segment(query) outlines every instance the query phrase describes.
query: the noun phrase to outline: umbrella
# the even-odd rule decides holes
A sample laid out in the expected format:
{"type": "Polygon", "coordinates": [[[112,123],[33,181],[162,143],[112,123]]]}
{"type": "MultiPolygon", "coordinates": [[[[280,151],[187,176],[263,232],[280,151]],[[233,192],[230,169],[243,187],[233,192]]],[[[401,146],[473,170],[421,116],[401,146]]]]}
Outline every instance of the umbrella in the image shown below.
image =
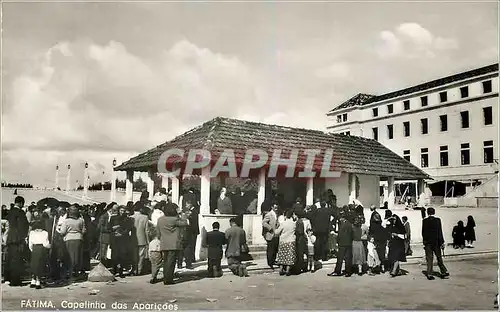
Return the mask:
{"type": "Polygon", "coordinates": [[[47,197],[47,198],[42,199],[37,202],[37,206],[42,206],[57,207],[59,204],[59,200],[56,199],[51,197],[47,197]]]}
{"type": "Polygon", "coordinates": [[[67,208],[71,206],[72,205],[68,202],[64,201],[61,201],[57,204],[61,207],[67,208]]]}

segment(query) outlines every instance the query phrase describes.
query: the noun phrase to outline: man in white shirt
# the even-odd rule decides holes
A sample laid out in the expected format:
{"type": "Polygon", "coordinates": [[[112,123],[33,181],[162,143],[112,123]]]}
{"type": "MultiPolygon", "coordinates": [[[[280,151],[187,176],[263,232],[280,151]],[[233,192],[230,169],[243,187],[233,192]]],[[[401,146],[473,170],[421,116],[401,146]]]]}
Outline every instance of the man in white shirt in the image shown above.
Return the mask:
{"type": "Polygon", "coordinates": [[[154,195],[153,200],[153,201],[158,202],[164,201],[166,202],[168,197],[167,192],[165,188],[162,188],[154,195]]]}
{"type": "Polygon", "coordinates": [[[158,220],[158,219],[163,216],[164,216],[164,213],[162,209],[163,207],[164,209],[165,201],[161,201],[154,206],[154,209],[151,215],[151,222],[156,228],[158,220]]]}

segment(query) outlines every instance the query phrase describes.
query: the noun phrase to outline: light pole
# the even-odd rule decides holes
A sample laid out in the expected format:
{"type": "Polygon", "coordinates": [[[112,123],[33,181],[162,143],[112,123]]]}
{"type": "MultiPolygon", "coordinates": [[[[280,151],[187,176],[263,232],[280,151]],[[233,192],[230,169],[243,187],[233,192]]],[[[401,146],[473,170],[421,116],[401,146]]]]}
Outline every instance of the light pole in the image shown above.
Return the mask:
{"type": "Polygon", "coordinates": [[[115,202],[116,200],[116,174],[114,168],[116,167],[117,161],[116,163],[116,158],[114,158],[112,164],[111,181],[111,185],[110,200],[111,202],[115,202]]]}
{"type": "Polygon", "coordinates": [[[87,198],[88,196],[88,180],[89,182],[88,175],[88,164],[86,161],[85,165],[84,176],[84,187],[83,198],[87,198]]]}
{"type": "Polygon", "coordinates": [[[102,174],[101,189],[101,191],[104,191],[104,179],[105,171],[103,171],[102,174]]]}
{"type": "Polygon", "coordinates": [[[55,181],[55,190],[58,190],[59,186],[59,167],[60,166],[56,165],[55,181]]]}
{"type": "Polygon", "coordinates": [[[67,169],[68,167],[68,171],[66,185],[66,192],[67,194],[70,190],[70,186],[71,172],[71,167],[68,163],[67,169]]]}

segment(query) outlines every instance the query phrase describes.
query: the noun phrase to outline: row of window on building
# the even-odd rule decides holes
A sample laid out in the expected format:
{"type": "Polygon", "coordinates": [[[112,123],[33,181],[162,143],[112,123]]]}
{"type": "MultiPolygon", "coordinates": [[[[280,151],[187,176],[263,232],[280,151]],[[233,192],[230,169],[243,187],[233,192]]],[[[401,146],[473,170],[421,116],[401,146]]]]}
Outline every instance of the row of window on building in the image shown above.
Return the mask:
{"type": "MultiPolygon", "coordinates": [[[[485,94],[492,93],[492,80],[482,81],[483,93],[485,94]]],[[[464,86],[460,88],[460,95],[462,99],[469,97],[469,86],[464,86]]],[[[448,91],[443,91],[439,93],[439,97],[440,103],[444,103],[448,101],[448,91]]],[[[428,96],[421,96],[420,101],[421,107],[425,107],[429,105],[428,96]]],[[[403,103],[403,110],[405,111],[410,110],[411,106],[410,104],[410,100],[404,100],[403,103]]],[[[387,114],[391,114],[394,113],[394,104],[387,104],[387,114]]],[[[372,117],[379,117],[379,112],[378,107],[372,109],[372,117]]],[[[345,120],[342,121],[347,121],[347,116],[345,116],[345,120]]],[[[339,120],[337,116],[337,121],[339,120]]]]}
{"type": "MultiPolygon", "coordinates": [[[[485,164],[492,163],[494,162],[494,153],[493,140],[483,141],[483,160],[485,164]]],[[[471,165],[470,143],[462,143],[460,149],[461,161],[461,165],[471,165]]],[[[449,166],[449,155],[448,146],[447,145],[443,146],[440,146],[440,150],[439,154],[440,158],[440,166],[443,167],[449,166]]],[[[427,168],[429,165],[429,152],[428,148],[421,148],[420,153],[420,166],[423,168],[427,168]]],[[[410,150],[403,150],[403,158],[410,162],[411,162],[410,150]]]]}
{"type": "MultiPolygon", "coordinates": [[[[492,85],[492,80],[482,81],[482,86],[483,94],[487,94],[493,92],[492,85]]],[[[469,86],[460,87],[460,95],[461,99],[468,98],[469,96],[469,86]]],[[[448,91],[443,91],[439,93],[439,97],[440,103],[446,103],[448,100],[448,91]]],[[[429,105],[428,96],[421,96],[420,99],[420,106],[425,107],[429,105]]],[[[337,115],[337,123],[347,122],[347,113],[343,113],[345,114],[337,115]]],[[[410,110],[411,106],[410,100],[403,100],[403,110],[406,111],[410,110]]],[[[394,114],[394,104],[387,104],[387,114],[394,114]]],[[[372,109],[372,117],[379,117],[379,109],[380,108],[376,107],[372,109]]]]}
{"type": "MultiPolygon", "coordinates": [[[[483,107],[483,125],[493,125],[493,120],[492,107],[483,107]]],[[[461,119],[461,128],[466,129],[470,127],[469,111],[463,111],[460,113],[461,119]]],[[[429,134],[429,123],[428,118],[420,118],[420,124],[421,134],[429,134]]],[[[448,130],[448,115],[439,115],[440,123],[440,131],[444,132],[448,130]]],[[[403,137],[409,137],[411,133],[410,127],[410,123],[410,121],[403,122],[403,137]]],[[[387,139],[394,139],[394,125],[386,125],[387,131],[387,139]]],[[[374,140],[378,140],[379,136],[378,126],[377,127],[372,128],[372,137],[374,140]]]]}

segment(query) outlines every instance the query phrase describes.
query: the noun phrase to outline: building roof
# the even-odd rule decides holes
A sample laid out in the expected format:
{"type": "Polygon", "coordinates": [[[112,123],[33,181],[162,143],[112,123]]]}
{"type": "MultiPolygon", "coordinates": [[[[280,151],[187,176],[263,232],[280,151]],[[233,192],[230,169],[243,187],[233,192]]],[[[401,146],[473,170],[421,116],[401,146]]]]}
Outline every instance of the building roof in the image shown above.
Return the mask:
{"type": "Polygon", "coordinates": [[[372,96],[364,94],[359,94],[331,110],[329,113],[353,106],[364,105],[398,97],[405,95],[427,90],[428,89],[432,89],[440,86],[467,79],[495,72],[499,70],[499,63],[494,64],[468,71],[460,73],[430,81],[400,90],[376,96],[372,96]]]}
{"type": "MultiPolygon", "coordinates": [[[[235,160],[238,164],[242,162],[247,149],[261,149],[267,151],[270,156],[275,148],[285,150],[281,157],[288,157],[291,149],[298,149],[302,151],[306,149],[320,149],[323,153],[327,149],[333,149],[333,165],[329,170],[383,176],[392,176],[399,179],[407,179],[428,178],[428,175],[375,140],[352,136],[326,133],[321,131],[288,127],[217,117],[167,142],[134,157],[114,169],[121,171],[127,170],[146,171],[156,167],[161,154],[169,149],[176,148],[186,150],[186,155],[189,149],[204,149],[210,151],[214,162],[225,149],[233,149],[236,155],[235,160]]],[[[296,168],[304,168],[306,155],[300,152],[296,168]]],[[[312,169],[317,172],[321,169],[321,157],[317,157],[312,169]]],[[[185,162],[186,156],[177,162],[185,162]]]]}
{"type": "Polygon", "coordinates": [[[361,105],[372,98],[377,96],[368,94],[358,93],[358,94],[346,101],[330,111],[331,112],[342,109],[354,106],[361,105]]]}

